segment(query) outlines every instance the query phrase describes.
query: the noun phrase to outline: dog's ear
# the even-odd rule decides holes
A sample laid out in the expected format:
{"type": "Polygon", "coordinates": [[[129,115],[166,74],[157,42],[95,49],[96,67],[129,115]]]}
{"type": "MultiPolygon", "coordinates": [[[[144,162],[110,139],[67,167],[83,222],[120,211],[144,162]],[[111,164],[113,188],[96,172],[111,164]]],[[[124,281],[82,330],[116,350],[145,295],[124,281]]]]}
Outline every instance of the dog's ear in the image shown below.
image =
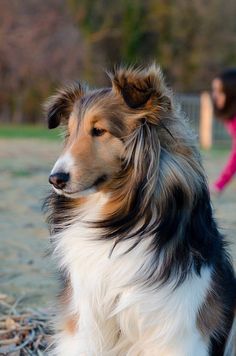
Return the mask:
{"type": "Polygon", "coordinates": [[[64,124],[69,118],[71,112],[72,112],[74,104],[84,93],[84,91],[80,83],[76,82],[71,85],[59,90],[56,95],[54,95],[45,103],[44,107],[47,119],[48,124],[48,128],[51,129],[58,127],[63,120],[64,124]]]}
{"type": "Polygon", "coordinates": [[[122,96],[125,102],[129,107],[133,109],[145,107],[149,104],[149,107],[158,105],[159,107],[163,106],[164,111],[171,109],[171,104],[170,93],[165,84],[162,72],[157,65],[153,64],[148,69],[120,68],[116,69],[111,73],[109,73],[113,88],[115,92],[122,96]]]}

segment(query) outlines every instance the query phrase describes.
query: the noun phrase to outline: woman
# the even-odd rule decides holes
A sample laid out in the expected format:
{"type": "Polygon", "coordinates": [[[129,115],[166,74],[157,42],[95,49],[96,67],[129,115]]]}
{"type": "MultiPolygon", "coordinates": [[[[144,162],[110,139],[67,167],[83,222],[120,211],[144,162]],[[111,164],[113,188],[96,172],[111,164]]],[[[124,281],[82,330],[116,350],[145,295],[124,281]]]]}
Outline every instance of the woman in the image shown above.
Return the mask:
{"type": "Polygon", "coordinates": [[[212,83],[212,95],[216,117],[221,120],[224,124],[226,129],[230,135],[232,139],[232,149],[226,164],[219,176],[217,180],[212,184],[211,191],[214,193],[221,193],[232,179],[236,171],[236,68],[234,69],[230,69],[225,71],[215,78],[212,83]]]}

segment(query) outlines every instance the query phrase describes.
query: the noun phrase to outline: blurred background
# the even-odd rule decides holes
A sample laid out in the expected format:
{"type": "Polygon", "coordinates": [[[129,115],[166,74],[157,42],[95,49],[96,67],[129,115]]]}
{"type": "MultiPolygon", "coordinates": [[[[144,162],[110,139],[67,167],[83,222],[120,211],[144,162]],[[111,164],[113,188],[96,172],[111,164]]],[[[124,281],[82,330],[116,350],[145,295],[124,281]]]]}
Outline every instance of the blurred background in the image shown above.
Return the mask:
{"type": "MultiPolygon", "coordinates": [[[[108,85],[108,81],[103,70],[112,68],[116,64],[146,64],[155,60],[162,66],[168,83],[174,90],[196,133],[199,137],[203,155],[203,160],[210,182],[214,180],[225,163],[230,147],[230,141],[222,125],[213,118],[211,103],[209,93],[212,79],[225,67],[236,67],[236,0],[228,0],[226,5],[225,0],[122,0],[118,1],[72,0],[0,0],[0,199],[0,292],[20,296],[33,305],[47,303],[53,293],[55,282],[49,260],[44,258],[44,252],[48,246],[48,233],[41,210],[41,203],[49,188],[47,178],[61,145],[57,130],[47,131],[42,112],[42,103],[59,86],[72,80],[86,81],[92,86],[108,85]]],[[[214,209],[223,232],[232,243],[231,248],[236,262],[236,253],[234,243],[236,228],[236,184],[234,180],[219,199],[213,198],[214,209]]]]}
{"type": "Polygon", "coordinates": [[[0,79],[1,86],[0,101],[0,114],[1,122],[32,123],[42,120],[41,102],[60,84],[66,81],[78,79],[87,81],[92,85],[105,85],[107,82],[102,69],[112,68],[114,64],[125,63],[147,63],[155,59],[161,65],[171,86],[179,93],[198,93],[209,88],[212,79],[222,68],[235,65],[236,61],[236,2],[232,0],[227,1],[227,7],[223,0],[175,0],[122,0],[114,2],[102,0],[51,0],[47,1],[31,0],[1,0],[0,5],[0,79]]]}

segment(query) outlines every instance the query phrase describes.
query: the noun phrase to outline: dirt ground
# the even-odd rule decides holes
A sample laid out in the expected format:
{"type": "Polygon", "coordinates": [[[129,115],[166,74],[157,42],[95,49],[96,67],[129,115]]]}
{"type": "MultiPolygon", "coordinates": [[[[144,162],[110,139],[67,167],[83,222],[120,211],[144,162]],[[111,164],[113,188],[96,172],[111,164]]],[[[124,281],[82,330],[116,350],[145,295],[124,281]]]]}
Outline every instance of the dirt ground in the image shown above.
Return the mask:
{"type": "MultiPolygon", "coordinates": [[[[47,229],[41,209],[42,201],[50,188],[48,182],[48,175],[60,149],[60,143],[53,141],[30,139],[0,139],[0,146],[0,273],[0,293],[4,293],[24,299],[22,303],[28,306],[43,306],[47,307],[54,298],[57,284],[52,263],[46,254],[49,243],[47,229]]],[[[231,248],[235,266],[236,266],[236,178],[221,197],[213,199],[213,204],[221,229],[231,243],[231,248]]],[[[203,159],[210,182],[215,178],[226,160],[227,152],[222,153],[213,151],[204,155],[203,159]]]]}

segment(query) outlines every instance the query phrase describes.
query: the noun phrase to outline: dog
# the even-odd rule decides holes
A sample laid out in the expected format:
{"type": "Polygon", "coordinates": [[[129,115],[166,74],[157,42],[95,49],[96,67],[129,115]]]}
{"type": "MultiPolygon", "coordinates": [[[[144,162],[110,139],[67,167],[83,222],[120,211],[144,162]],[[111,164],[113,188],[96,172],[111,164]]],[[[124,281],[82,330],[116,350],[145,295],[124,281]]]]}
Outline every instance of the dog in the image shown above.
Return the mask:
{"type": "Polygon", "coordinates": [[[62,124],[65,132],[65,143],[62,153],[53,167],[49,179],[53,189],[46,203],[51,234],[52,256],[56,260],[62,285],[57,314],[55,343],[49,355],[64,356],[94,355],[107,356],[152,356],[236,356],[234,346],[235,340],[234,313],[236,294],[235,275],[225,245],[224,238],[219,232],[213,216],[207,182],[193,134],[171,91],[167,86],[159,66],[154,64],[146,68],[120,67],[108,73],[112,87],[93,90],[77,82],[60,90],[45,104],[49,130],[62,124]]]}

